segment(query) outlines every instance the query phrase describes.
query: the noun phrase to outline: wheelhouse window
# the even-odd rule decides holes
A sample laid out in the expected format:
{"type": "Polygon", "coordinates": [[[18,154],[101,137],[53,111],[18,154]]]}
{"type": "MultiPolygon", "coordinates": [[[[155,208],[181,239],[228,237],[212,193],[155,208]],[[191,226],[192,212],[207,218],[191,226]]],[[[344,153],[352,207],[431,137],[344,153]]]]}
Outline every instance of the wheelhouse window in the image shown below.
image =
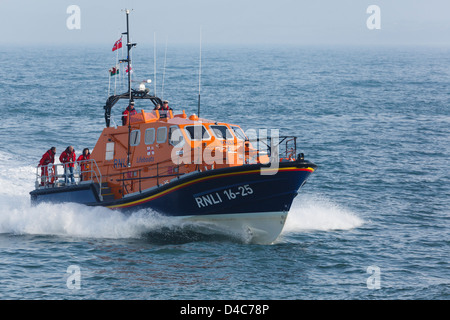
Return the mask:
{"type": "Polygon", "coordinates": [[[150,129],[146,129],[145,134],[145,138],[144,140],[145,144],[153,144],[155,141],[155,128],[148,128],[150,129]]]}
{"type": "Polygon", "coordinates": [[[157,131],[157,143],[162,143],[166,142],[167,138],[167,127],[159,127],[157,131]]]}
{"type": "Polygon", "coordinates": [[[211,125],[210,128],[216,138],[223,140],[232,140],[233,138],[233,136],[229,129],[226,126],[222,125],[211,125]]]}
{"type": "Polygon", "coordinates": [[[188,137],[191,139],[189,140],[195,141],[210,140],[211,137],[209,133],[206,128],[202,125],[191,125],[193,126],[188,126],[184,127],[188,137]]]}
{"type": "Polygon", "coordinates": [[[232,129],[236,136],[239,140],[246,140],[246,137],[243,131],[240,127],[236,126],[231,126],[232,129]]]}
{"type": "Polygon", "coordinates": [[[140,130],[132,130],[130,134],[130,146],[135,146],[139,145],[140,141],[140,130]]]}
{"type": "Polygon", "coordinates": [[[171,126],[169,129],[169,143],[175,147],[181,147],[183,146],[185,141],[184,138],[182,131],[180,130],[178,126],[171,126]]]}

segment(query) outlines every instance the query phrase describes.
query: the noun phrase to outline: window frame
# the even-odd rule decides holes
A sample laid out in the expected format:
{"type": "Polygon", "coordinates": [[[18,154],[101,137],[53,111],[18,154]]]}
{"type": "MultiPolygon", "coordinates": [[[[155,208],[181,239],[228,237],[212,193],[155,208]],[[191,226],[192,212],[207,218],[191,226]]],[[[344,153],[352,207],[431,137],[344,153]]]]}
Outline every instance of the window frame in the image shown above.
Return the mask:
{"type": "Polygon", "coordinates": [[[230,125],[230,127],[237,139],[241,141],[245,141],[247,138],[243,130],[238,126],[234,125],[230,125]],[[244,136],[244,139],[242,139],[239,135],[238,133],[237,135],[235,128],[239,130],[244,136]]]}
{"type": "Polygon", "coordinates": [[[130,146],[135,147],[135,146],[139,146],[141,138],[141,131],[138,129],[134,130],[133,129],[130,133],[130,146]],[[134,139],[135,141],[137,140],[137,142],[136,143],[132,143],[132,139],[133,135],[136,131],[137,133],[137,139],[134,139]]]}
{"type": "Polygon", "coordinates": [[[215,137],[217,139],[226,141],[230,140],[234,140],[234,136],[232,131],[226,125],[216,124],[218,125],[214,124],[213,125],[209,125],[209,128],[215,137]],[[229,138],[223,138],[217,136],[215,130],[214,131],[213,127],[225,127],[226,129],[231,135],[229,138]]]}
{"type": "Polygon", "coordinates": [[[169,127],[168,136],[168,140],[170,145],[177,148],[182,148],[186,142],[186,139],[183,133],[183,132],[180,127],[176,125],[173,125],[169,127]],[[174,130],[179,130],[179,133],[183,139],[182,138],[182,143],[175,144],[177,145],[172,144],[171,137],[172,131],[170,131],[174,128],[176,129],[174,130]]]}
{"type": "Polygon", "coordinates": [[[161,126],[163,127],[158,127],[158,129],[156,131],[156,143],[161,144],[166,142],[168,137],[167,138],[168,132],[167,127],[165,126],[161,126]],[[159,129],[164,129],[165,131],[164,136],[164,140],[159,140],[158,137],[158,132],[161,130],[159,129]]]}
{"type": "MultiPolygon", "coordinates": [[[[202,124],[197,124],[195,125],[187,125],[183,127],[184,130],[188,139],[191,141],[210,141],[212,136],[211,135],[206,126],[202,124]],[[200,126],[204,128],[206,133],[208,133],[208,137],[207,139],[203,139],[203,133],[202,135],[202,139],[193,139],[191,138],[191,134],[187,129],[188,127],[195,127],[196,126],[200,126]]],[[[194,128],[194,132],[195,132],[195,128],[194,128]]]]}
{"type": "Polygon", "coordinates": [[[156,139],[156,129],[154,128],[147,128],[145,131],[144,138],[144,142],[146,145],[150,145],[155,143],[156,139]],[[148,142],[147,139],[147,132],[150,132],[148,131],[153,131],[153,140],[152,142],[148,142]]]}

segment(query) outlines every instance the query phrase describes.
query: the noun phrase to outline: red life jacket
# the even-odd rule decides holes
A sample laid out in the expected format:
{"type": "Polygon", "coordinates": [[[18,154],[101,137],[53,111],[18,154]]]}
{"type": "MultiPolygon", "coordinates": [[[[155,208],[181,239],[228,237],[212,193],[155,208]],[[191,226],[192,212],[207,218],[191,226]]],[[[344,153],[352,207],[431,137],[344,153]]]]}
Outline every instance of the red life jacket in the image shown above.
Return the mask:
{"type": "MultiPolygon", "coordinates": [[[[90,166],[89,162],[84,162],[80,164],[79,164],[81,168],[81,171],[85,171],[90,170],[90,166]]],[[[78,157],[77,162],[88,160],[90,159],[90,154],[86,155],[83,154],[78,157]]]]}
{"type": "Polygon", "coordinates": [[[50,164],[50,163],[54,163],[54,154],[50,148],[42,157],[39,163],[39,165],[44,166],[50,164]]]}
{"type": "Polygon", "coordinates": [[[128,118],[127,120],[128,115],[133,115],[137,114],[137,112],[135,108],[134,108],[130,110],[130,109],[128,106],[125,111],[123,113],[122,120],[122,124],[125,125],[127,124],[128,118]]]}
{"type": "Polygon", "coordinates": [[[73,162],[68,164],[68,167],[74,167],[75,164],[74,163],[76,159],[76,155],[75,152],[73,152],[71,153],[66,150],[63,152],[62,152],[59,158],[60,162],[64,164],[69,162],[73,162]]]}

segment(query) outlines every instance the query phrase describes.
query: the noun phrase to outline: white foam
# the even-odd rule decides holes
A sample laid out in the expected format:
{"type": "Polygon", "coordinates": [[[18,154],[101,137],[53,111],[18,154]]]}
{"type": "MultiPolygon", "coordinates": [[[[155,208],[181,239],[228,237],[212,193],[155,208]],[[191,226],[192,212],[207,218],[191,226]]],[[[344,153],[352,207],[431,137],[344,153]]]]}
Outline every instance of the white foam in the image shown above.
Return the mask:
{"type": "Polygon", "coordinates": [[[8,195],[12,196],[23,195],[27,195],[32,188],[34,188],[34,184],[36,176],[36,168],[30,165],[23,164],[19,161],[15,160],[10,154],[4,152],[0,152],[0,195],[8,195]]]}
{"type": "Polygon", "coordinates": [[[31,205],[29,192],[34,188],[36,170],[34,166],[21,163],[8,153],[0,151],[0,233],[55,235],[63,235],[102,238],[131,238],[138,237],[145,231],[156,227],[166,222],[162,217],[150,211],[143,211],[130,215],[100,207],[89,207],[82,205],[70,203],[64,204],[55,204],[45,203],[35,206],[31,205]]]}
{"type": "Polygon", "coordinates": [[[8,204],[0,196],[0,204],[2,209],[0,213],[0,233],[25,234],[56,235],[102,238],[132,238],[139,237],[144,231],[156,227],[160,222],[160,218],[154,214],[146,212],[138,212],[132,215],[128,215],[101,207],[87,207],[83,205],[69,203],[61,204],[57,204],[43,203],[36,206],[32,206],[28,203],[30,199],[17,199],[14,203],[8,204]]]}
{"type": "Polygon", "coordinates": [[[295,199],[288,216],[283,232],[284,233],[296,232],[308,230],[319,230],[323,231],[336,230],[348,230],[359,227],[365,222],[353,212],[343,206],[339,205],[328,199],[316,196],[300,196],[295,199]]]}

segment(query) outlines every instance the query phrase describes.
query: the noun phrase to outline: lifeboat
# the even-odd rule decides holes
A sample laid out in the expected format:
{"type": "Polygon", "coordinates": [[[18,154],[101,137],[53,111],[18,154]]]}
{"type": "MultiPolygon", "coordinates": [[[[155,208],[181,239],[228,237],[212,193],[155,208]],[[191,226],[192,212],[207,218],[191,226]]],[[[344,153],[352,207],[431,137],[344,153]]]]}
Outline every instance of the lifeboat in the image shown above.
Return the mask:
{"type": "MultiPolygon", "coordinates": [[[[100,206],[128,213],[143,209],[149,209],[162,215],[180,218],[187,221],[207,223],[236,232],[246,232],[254,243],[272,243],[281,233],[293,200],[316,167],[315,163],[305,160],[302,153],[297,153],[296,137],[269,137],[250,139],[239,125],[202,118],[195,114],[187,115],[185,110],[160,109],[164,102],[143,85],[133,89],[129,72],[128,79],[128,92],[110,96],[105,103],[105,125],[88,160],[77,162],[74,177],[75,183],[70,182],[62,164],[48,164],[44,170],[39,165],[36,169],[36,188],[30,192],[32,203],[50,202],[54,203],[71,202],[92,206],[100,206]],[[136,112],[130,112],[119,125],[112,120],[111,113],[114,106],[121,100],[135,107],[136,112]]],[[[128,54],[134,45],[127,41],[128,54]]],[[[127,10],[127,36],[129,36],[127,10]]],[[[131,65],[130,58],[123,61],[131,65]]]]}

